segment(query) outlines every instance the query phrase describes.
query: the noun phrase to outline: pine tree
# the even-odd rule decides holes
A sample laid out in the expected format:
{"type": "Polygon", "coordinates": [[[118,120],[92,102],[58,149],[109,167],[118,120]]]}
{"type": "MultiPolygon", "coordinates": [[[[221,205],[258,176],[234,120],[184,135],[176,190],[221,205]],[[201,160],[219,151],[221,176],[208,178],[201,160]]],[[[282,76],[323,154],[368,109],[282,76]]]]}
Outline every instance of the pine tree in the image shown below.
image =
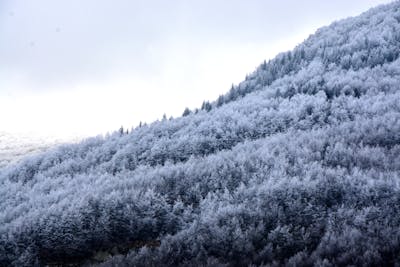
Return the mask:
{"type": "Polygon", "coordinates": [[[182,115],[183,117],[187,116],[191,113],[190,109],[186,107],[182,115]]]}

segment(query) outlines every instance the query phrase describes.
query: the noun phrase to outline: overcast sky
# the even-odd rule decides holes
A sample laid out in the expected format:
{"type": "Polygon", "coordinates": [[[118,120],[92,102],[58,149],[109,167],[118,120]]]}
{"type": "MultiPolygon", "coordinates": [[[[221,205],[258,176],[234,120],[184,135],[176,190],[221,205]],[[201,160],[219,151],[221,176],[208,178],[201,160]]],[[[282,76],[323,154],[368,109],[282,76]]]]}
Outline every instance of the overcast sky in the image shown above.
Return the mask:
{"type": "Polygon", "coordinates": [[[273,58],[277,53],[291,49],[320,27],[342,18],[357,15],[371,7],[391,1],[377,0],[337,0],[333,1],[311,0],[240,0],[159,1],[109,0],[0,0],[0,131],[15,132],[34,132],[39,134],[68,135],[94,135],[118,129],[122,125],[130,128],[142,121],[150,122],[160,118],[163,114],[180,116],[186,106],[190,108],[200,107],[202,100],[213,100],[219,95],[228,91],[232,83],[237,84],[263,60],[273,58]]]}

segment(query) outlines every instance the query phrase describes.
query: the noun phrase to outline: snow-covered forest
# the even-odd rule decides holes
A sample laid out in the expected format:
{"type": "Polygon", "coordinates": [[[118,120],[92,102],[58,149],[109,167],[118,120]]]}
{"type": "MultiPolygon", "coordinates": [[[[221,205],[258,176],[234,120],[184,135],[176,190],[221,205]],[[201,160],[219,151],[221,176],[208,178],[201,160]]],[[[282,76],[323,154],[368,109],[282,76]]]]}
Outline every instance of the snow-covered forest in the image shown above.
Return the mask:
{"type": "Polygon", "coordinates": [[[81,264],[107,266],[287,266],[392,266],[400,262],[400,1],[369,10],[358,17],[338,21],[320,29],[292,51],[280,54],[271,61],[263,63],[241,83],[214,101],[204,102],[199,110],[185,110],[183,117],[140,126],[127,133],[117,131],[111,135],[89,138],[77,144],[60,146],[0,169],[0,266],[39,266],[51,264],[81,264]]]}

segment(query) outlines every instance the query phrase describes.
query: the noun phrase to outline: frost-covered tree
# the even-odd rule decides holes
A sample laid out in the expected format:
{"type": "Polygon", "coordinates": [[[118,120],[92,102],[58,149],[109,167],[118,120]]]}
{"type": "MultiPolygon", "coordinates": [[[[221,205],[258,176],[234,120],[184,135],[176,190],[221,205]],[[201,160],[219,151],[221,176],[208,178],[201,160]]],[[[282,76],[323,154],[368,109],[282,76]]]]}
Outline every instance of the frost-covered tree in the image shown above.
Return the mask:
{"type": "Polygon", "coordinates": [[[191,113],[190,109],[186,107],[182,115],[183,117],[187,116],[191,113]]]}

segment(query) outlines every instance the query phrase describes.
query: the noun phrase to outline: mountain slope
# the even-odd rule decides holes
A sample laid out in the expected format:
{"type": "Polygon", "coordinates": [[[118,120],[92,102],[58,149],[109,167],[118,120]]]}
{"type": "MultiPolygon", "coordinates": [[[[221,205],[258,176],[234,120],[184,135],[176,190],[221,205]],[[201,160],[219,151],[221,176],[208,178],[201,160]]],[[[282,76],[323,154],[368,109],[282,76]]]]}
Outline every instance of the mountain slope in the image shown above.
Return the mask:
{"type": "Polygon", "coordinates": [[[26,266],[62,263],[88,264],[101,253],[115,256],[103,262],[102,266],[149,266],[208,265],[212,266],[281,265],[348,265],[383,266],[400,264],[400,176],[400,1],[371,10],[357,17],[339,21],[321,29],[292,51],[282,54],[261,66],[243,82],[213,103],[211,107],[178,119],[161,121],[135,129],[129,134],[114,133],[110,136],[91,138],[77,144],[60,147],[0,170],[0,266],[26,266]]]}

